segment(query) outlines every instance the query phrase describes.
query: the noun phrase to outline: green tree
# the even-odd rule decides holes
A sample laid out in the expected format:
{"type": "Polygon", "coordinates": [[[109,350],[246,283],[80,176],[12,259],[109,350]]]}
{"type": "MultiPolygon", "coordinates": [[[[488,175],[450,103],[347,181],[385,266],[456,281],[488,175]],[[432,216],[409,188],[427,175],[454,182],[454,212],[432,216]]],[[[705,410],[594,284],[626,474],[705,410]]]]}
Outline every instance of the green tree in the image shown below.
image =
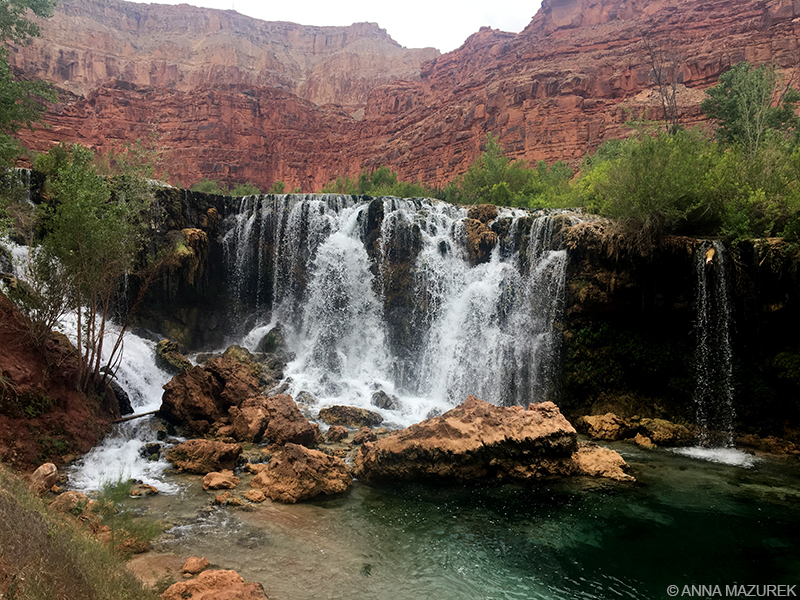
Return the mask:
{"type": "Polygon", "coordinates": [[[701,104],[701,109],[711,118],[717,120],[716,137],[724,145],[738,145],[750,157],[754,157],[770,132],[793,132],[797,131],[798,121],[795,112],[800,95],[794,88],[787,84],[779,94],[780,78],[774,66],[766,65],[755,67],[742,61],[720,76],[718,84],[706,91],[707,97],[701,104]]]}
{"type": "MultiPolygon", "coordinates": [[[[8,62],[8,50],[4,47],[0,47],[0,166],[10,166],[22,149],[14,137],[22,126],[31,128],[41,118],[44,103],[54,101],[57,96],[51,86],[43,82],[18,79],[13,75],[8,62]]],[[[28,19],[29,10],[35,15],[42,17],[52,17],[53,3],[49,0],[5,0],[0,3],[0,36],[7,43],[22,43],[30,37],[39,35],[39,27],[28,19]]]]}
{"type": "Polygon", "coordinates": [[[88,392],[102,390],[106,379],[106,369],[114,369],[120,357],[123,327],[117,336],[107,360],[103,363],[102,355],[114,306],[114,297],[123,276],[131,271],[141,237],[144,212],[147,208],[147,197],[133,195],[125,197],[113,196],[108,181],[97,173],[93,163],[94,153],[77,143],[64,155],[64,146],[58,146],[50,153],[37,157],[36,167],[47,172],[47,186],[52,194],[45,220],[46,233],[42,245],[44,251],[58,260],[69,287],[69,298],[78,316],[78,333],[79,389],[88,392]]]}
{"type": "Polygon", "coordinates": [[[191,191],[199,192],[203,193],[221,195],[227,195],[228,193],[226,186],[217,180],[212,180],[204,179],[192,185],[191,191]]]}
{"type": "Polygon", "coordinates": [[[598,154],[608,156],[605,160],[592,159],[582,170],[578,188],[586,206],[593,211],[619,220],[643,248],[666,233],[692,233],[718,217],[709,201],[706,178],[717,158],[716,146],[698,130],[679,130],[673,135],[663,132],[655,136],[643,134],[629,138],[620,144],[615,142],[610,150],[598,150],[598,154]]]}
{"type": "Polygon", "coordinates": [[[272,194],[284,194],[286,190],[286,186],[285,182],[281,181],[275,181],[269,188],[267,193],[272,194]]]}
{"type": "Polygon", "coordinates": [[[257,186],[250,182],[246,182],[235,185],[230,191],[230,196],[242,196],[261,195],[261,190],[257,186]]]}

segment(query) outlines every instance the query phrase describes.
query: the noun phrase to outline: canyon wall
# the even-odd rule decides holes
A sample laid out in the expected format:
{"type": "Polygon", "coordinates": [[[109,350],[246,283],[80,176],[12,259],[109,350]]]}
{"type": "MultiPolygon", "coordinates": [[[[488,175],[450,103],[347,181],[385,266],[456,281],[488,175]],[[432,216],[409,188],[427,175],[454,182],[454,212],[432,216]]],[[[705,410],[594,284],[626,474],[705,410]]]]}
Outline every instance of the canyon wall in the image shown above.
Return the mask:
{"type": "MultiPolygon", "coordinates": [[[[404,177],[442,186],[466,169],[491,131],[511,156],[528,160],[565,160],[573,164],[608,138],[629,135],[628,120],[660,117],[660,99],[653,86],[651,61],[644,39],[655,52],[677,56],[681,123],[689,126],[704,122],[699,106],[704,90],[735,62],[774,62],[790,72],[798,63],[800,1],[776,0],[546,0],[527,28],[517,35],[482,27],[458,49],[420,64],[418,78],[410,65],[407,75],[393,75],[381,81],[360,69],[366,65],[383,70],[355,50],[382,35],[372,25],[353,25],[363,36],[325,34],[320,46],[340,49],[319,58],[320,80],[287,59],[289,46],[260,41],[248,19],[227,11],[108,2],[103,10],[140,15],[125,26],[145,33],[150,45],[141,50],[130,42],[101,43],[104,66],[95,69],[95,51],[87,46],[75,63],[75,77],[57,64],[51,33],[15,54],[17,67],[85,95],[62,95],[61,103],[45,118],[50,127],[22,136],[37,151],[58,140],[81,141],[105,150],[155,130],[165,153],[165,165],[174,181],[189,185],[204,177],[232,183],[249,180],[265,188],[276,179],[312,192],[339,175],[352,175],[384,163],[404,177]],[[173,71],[155,58],[184,53],[168,44],[195,39],[185,70],[173,71]],[[177,20],[179,11],[190,33],[176,41],[160,32],[160,23],[177,20]],[[247,60],[239,48],[242,39],[255,39],[247,60]],[[222,40],[234,37],[239,41],[227,49],[222,40]],[[118,52],[130,57],[128,69],[118,52]],[[90,87],[103,80],[105,86],[86,91],[90,87]]],[[[86,15],[91,0],[66,0],[59,22],[61,39],[104,39],[79,28],[102,21],[86,15]]],[[[314,55],[317,37],[298,35],[306,52],[314,55]]],[[[292,40],[290,24],[273,24],[292,40]]]]}
{"type": "Polygon", "coordinates": [[[58,2],[52,19],[38,19],[43,36],[33,39],[26,47],[12,47],[11,64],[28,75],[46,80],[78,95],[86,95],[111,80],[118,79],[141,86],[182,91],[211,86],[234,84],[282,89],[317,104],[336,103],[355,110],[363,106],[370,90],[377,85],[401,79],[418,80],[422,62],[435,58],[439,53],[433,48],[405,49],[374,23],[357,23],[347,27],[314,27],[285,22],[269,22],[251,18],[232,11],[211,10],[185,5],[176,6],[100,0],[63,0],[58,2]]]}

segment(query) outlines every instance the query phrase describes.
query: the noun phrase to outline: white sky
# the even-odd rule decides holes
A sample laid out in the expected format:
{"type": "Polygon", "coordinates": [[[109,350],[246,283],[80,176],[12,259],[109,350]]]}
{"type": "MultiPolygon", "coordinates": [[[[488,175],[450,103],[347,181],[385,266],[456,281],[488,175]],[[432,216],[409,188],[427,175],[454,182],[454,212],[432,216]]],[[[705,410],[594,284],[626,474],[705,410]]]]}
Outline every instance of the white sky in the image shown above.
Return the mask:
{"type": "Polygon", "coordinates": [[[268,21],[288,21],[306,25],[329,26],[343,26],[358,22],[377,22],[395,41],[408,48],[435,47],[444,53],[458,47],[482,26],[488,26],[505,31],[519,32],[528,24],[540,6],[540,0],[353,0],[337,2],[333,0],[283,0],[279,2],[259,0],[160,0],[155,3],[192,5],[225,10],[233,9],[242,14],[268,21]]]}

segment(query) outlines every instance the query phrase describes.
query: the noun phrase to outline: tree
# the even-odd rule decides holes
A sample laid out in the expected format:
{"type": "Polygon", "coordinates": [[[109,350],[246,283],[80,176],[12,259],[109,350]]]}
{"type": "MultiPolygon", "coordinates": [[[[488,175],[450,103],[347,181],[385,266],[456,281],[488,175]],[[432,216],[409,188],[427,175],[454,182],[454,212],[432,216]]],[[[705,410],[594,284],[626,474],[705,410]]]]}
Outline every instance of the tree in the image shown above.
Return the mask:
{"type": "Polygon", "coordinates": [[[45,220],[46,233],[42,245],[45,252],[59,261],[69,288],[69,298],[78,316],[77,340],[79,368],[78,388],[86,392],[98,391],[104,386],[108,369],[113,369],[120,357],[123,328],[119,332],[104,365],[102,356],[115,296],[122,277],[132,269],[140,239],[144,212],[147,208],[147,197],[112,195],[112,189],[106,179],[98,174],[93,164],[94,152],[78,144],[67,149],[63,144],[37,158],[37,168],[47,173],[47,187],[51,198],[45,220]]]}
{"type": "Polygon", "coordinates": [[[755,156],[770,131],[786,133],[797,132],[798,122],[795,112],[800,95],[791,85],[790,80],[779,93],[780,78],[774,66],[766,64],[756,68],[742,61],[720,76],[718,84],[706,91],[707,97],[701,104],[701,109],[711,118],[717,120],[716,138],[724,145],[739,145],[747,156],[755,156]]]}
{"type": "Polygon", "coordinates": [[[668,132],[675,133],[679,126],[679,113],[677,105],[677,91],[679,71],[684,60],[678,53],[667,51],[656,45],[646,34],[642,36],[642,41],[647,51],[651,68],[651,78],[658,88],[661,101],[664,121],[668,132]]]}
{"type": "Polygon", "coordinates": [[[260,189],[254,184],[250,182],[240,183],[233,187],[230,191],[230,196],[243,196],[260,195],[261,193],[260,189]]]}
{"type": "MultiPolygon", "coordinates": [[[[30,128],[41,118],[44,103],[55,100],[56,94],[50,85],[40,81],[30,81],[18,79],[14,76],[8,62],[8,50],[4,47],[0,47],[0,166],[11,166],[22,149],[14,136],[23,125],[30,128]]],[[[53,4],[51,0],[3,0],[0,4],[0,36],[6,43],[21,43],[33,36],[39,35],[39,27],[28,19],[28,10],[40,17],[52,17],[53,4]]]]}
{"type": "Polygon", "coordinates": [[[212,180],[204,179],[196,183],[191,187],[191,191],[210,194],[225,195],[228,193],[227,188],[217,180],[212,180]]]}

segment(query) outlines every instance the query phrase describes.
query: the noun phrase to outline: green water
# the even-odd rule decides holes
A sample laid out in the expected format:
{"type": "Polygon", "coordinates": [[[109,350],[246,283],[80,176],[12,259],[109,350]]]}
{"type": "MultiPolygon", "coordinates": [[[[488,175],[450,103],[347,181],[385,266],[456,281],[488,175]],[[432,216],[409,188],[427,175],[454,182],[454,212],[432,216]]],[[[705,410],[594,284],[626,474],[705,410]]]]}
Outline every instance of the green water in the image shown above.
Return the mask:
{"type": "Polygon", "coordinates": [[[204,511],[172,531],[173,538],[160,544],[162,550],[207,556],[216,566],[237,569],[246,579],[260,581],[271,600],[362,599],[645,599],[668,598],[667,586],[776,584],[795,585],[800,596],[800,471],[796,460],[762,460],[750,469],[720,465],[663,452],[648,452],[624,445],[614,446],[634,468],[637,484],[618,484],[586,479],[520,485],[446,486],[410,485],[376,488],[357,484],[346,496],[293,506],[265,504],[249,512],[218,508],[204,511]]]}

